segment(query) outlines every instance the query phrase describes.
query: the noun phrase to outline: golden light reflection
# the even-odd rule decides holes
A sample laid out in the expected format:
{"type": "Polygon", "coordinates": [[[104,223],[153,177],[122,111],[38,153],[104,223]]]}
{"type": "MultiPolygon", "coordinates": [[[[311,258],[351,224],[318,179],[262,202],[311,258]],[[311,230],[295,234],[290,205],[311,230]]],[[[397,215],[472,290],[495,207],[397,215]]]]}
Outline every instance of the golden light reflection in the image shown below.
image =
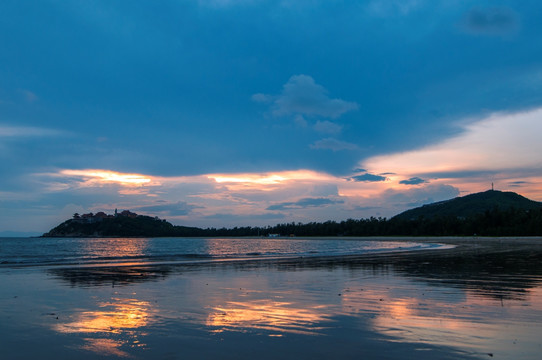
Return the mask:
{"type": "MultiPolygon", "coordinates": [[[[515,310],[524,306],[523,301],[511,300],[502,301],[496,298],[483,297],[469,292],[455,295],[447,293],[415,294],[411,297],[406,296],[401,298],[393,297],[398,288],[377,288],[372,290],[365,289],[359,292],[344,292],[342,298],[342,307],[348,313],[371,313],[371,326],[377,332],[391,337],[389,341],[419,343],[424,343],[431,346],[438,345],[467,349],[476,353],[484,353],[489,349],[506,353],[508,344],[512,343],[514,339],[522,339],[525,344],[538,344],[537,337],[532,335],[532,329],[528,326],[507,324],[507,330],[503,331],[502,324],[498,322],[502,313],[509,317],[515,310]],[[487,318],[495,318],[495,322],[488,322],[487,318]]],[[[533,301],[530,306],[540,311],[541,302],[533,301]]],[[[533,300],[541,290],[534,289],[531,296],[533,300]]]]}
{"type": "Polygon", "coordinates": [[[471,320],[464,320],[447,313],[452,310],[449,304],[436,303],[432,302],[425,305],[431,309],[433,314],[419,309],[419,299],[405,299],[398,301],[393,301],[386,305],[381,313],[373,319],[373,327],[379,332],[397,337],[400,341],[423,342],[430,344],[439,344],[447,346],[454,346],[477,348],[481,338],[491,339],[498,335],[499,330],[491,324],[478,323],[471,320]]]}
{"type": "Polygon", "coordinates": [[[129,329],[136,329],[147,325],[148,321],[150,304],[144,301],[140,301],[133,299],[112,299],[116,301],[99,305],[105,310],[83,312],[78,315],[78,319],[72,322],[57,325],[55,329],[60,332],[65,333],[98,333],[103,332],[120,333],[129,329]]]}
{"type": "Polygon", "coordinates": [[[268,335],[270,336],[280,336],[284,333],[292,333],[310,335],[316,335],[323,328],[317,324],[327,319],[324,311],[322,311],[323,306],[303,307],[296,307],[293,303],[268,300],[257,300],[245,302],[228,302],[226,306],[213,308],[213,312],[207,318],[206,325],[215,328],[214,332],[221,332],[229,330],[234,330],[243,331],[249,329],[259,329],[275,332],[268,335]]]}
{"type": "Polygon", "coordinates": [[[84,178],[88,184],[103,183],[116,183],[127,186],[141,186],[145,184],[149,184],[151,181],[151,177],[145,175],[129,173],[123,173],[106,170],[87,169],[85,170],[64,170],[60,171],[60,174],[66,176],[72,176],[84,178]]]}
{"type": "Polygon", "coordinates": [[[106,238],[104,239],[97,239],[84,243],[85,253],[90,257],[95,257],[97,258],[110,257],[113,253],[117,259],[126,259],[144,255],[149,243],[149,239],[145,238],[106,238]]]}
{"type": "Polygon", "coordinates": [[[87,311],[78,313],[73,321],[58,324],[54,326],[54,330],[61,333],[68,334],[73,333],[94,335],[94,338],[85,338],[85,344],[80,348],[102,355],[113,355],[126,357],[129,355],[120,348],[125,347],[146,347],[139,341],[138,336],[145,335],[139,329],[148,325],[151,310],[150,303],[133,299],[112,299],[112,301],[107,303],[103,303],[99,305],[102,310],[94,311],[87,311]],[[111,339],[109,334],[122,334],[124,340],[111,339]]]}
{"type": "Polygon", "coordinates": [[[101,339],[85,338],[86,345],[81,346],[81,349],[93,352],[100,355],[106,356],[129,357],[131,356],[126,352],[121,350],[120,348],[123,344],[121,342],[111,339],[101,339]]]}

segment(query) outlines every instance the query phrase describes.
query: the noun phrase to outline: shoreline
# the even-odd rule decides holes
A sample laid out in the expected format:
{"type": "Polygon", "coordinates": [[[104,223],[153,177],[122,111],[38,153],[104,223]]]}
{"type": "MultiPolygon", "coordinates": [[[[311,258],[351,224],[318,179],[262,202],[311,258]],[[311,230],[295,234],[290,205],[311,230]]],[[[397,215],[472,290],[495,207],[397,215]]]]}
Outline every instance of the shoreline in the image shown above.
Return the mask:
{"type": "MultiPolygon", "coordinates": [[[[154,260],[138,261],[134,259],[121,260],[114,262],[109,262],[105,261],[99,262],[77,263],[41,263],[37,264],[33,263],[19,263],[15,264],[11,263],[4,263],[0,264],[0,269],[5,268],[82,268],[133,267],[188,266],[230,264],[244,263],[249,264],[260,263],[264,264],[271,263],[287,263],[301,261],[305,261],[310,262],[324,259],[337,260],[350,260],[362,257],[370,257],[379,255],[384,256],[396,253],[402,253],[435,250],[444,250],[453,245],[441,244],[427,241],[423,243],[436,245],[429,248],[404,248],[367,250],[367,252],[358,254],[296,255],[273,255],[269,256],[251,255],[244,257],[229,257],[207,258],[196,260],[154,260]]],[[[338,241],[350,240],[353,241],[362,241],[379,242],[380,240],[370,238],[364,239],[350,239],[332,238],[338,241]]],[[[389,239],[390,242],[411,243],[420,243],[422,242],[393,240],[389,239]]],[[[330,240],[331,238],[324,238],[314,239],[300,238],[297,240],[330,240]]]]}
{"type": "MultiPolygon", "coordinates": [[[[52,268],[115,268],[126,267],[135,268],[140,267],[144,268],[169,266],[174,267],[215,266],[233,264],[252,266],[276,264],[277,265],[292,265],[296,264],[311,265],[319,264],[384,263],[389,264],[399,260],[422,261],[428,257],[445,258],[471,254],[474,250],[478,255],[529,250],[542,252],[542,237],[427,237],[307,237],[285,238],[271,238],[275,239],[289,239],[316,241],[323,240],[396,242],[434,244],[438,247],[424,248],[386,249],[371,251],[366,253],[354,254],[309,255],[303,256],[263,256],[203,259],[195,260],[176,260],[138,261],[130,260],[114,262],[76,263],[0,264],[0,269],[26,269],[34,267],[43,269],[52,268]]],[[[210,238],[205,237],[196,239],[231,239],[224,237],[210,238]]],[[[252,239],[261,240],[261,238],[247,237],[242,239],[248,240],[252,239]]]]}

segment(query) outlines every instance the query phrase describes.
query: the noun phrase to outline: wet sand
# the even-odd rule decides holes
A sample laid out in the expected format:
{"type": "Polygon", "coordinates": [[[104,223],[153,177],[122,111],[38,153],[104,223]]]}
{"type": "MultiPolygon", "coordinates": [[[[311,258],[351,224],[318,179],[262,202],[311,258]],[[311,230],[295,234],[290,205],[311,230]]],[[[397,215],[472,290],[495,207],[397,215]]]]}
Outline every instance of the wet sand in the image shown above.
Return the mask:
{"type": "MultiPolygon", "coordinates": [[[[175,265],[74,267],[0,268],[0,344],[3,359],[84,359],[107,358],[162,359],[211,358],[230,359],[275,358],[298,359],[358,358],[379,359],[539,359],[542,352],[542,250],[542,238],[412,238],[415,242],[425,241],[455,245],[455,248],[342,257],[323,257],[175,265]]],[[[389,240],[410,240],[404,237],[389,240]]]]}

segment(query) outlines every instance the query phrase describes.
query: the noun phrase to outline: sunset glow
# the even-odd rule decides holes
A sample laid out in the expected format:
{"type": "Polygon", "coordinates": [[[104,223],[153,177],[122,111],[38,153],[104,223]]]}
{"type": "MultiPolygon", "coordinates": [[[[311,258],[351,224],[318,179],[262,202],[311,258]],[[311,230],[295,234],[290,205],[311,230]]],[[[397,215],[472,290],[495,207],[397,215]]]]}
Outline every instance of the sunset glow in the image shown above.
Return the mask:
{"type": "Polygon", "coordinates": [[[542,357],[542,1],[494,0],[374,0],[352,1],[300,0],[30,1],[0,0],[0,340],[0,354],[7,359],[241,359],[533,359],[542,357]]]}
{"type": "Polygon", "coordinates": [[[511,114],[503,114],[497,113],[478,121],[460,127],[461,133],[442,142],[414,150],[388,155],[375,156],[364,161],[363,165],[374,171],[389,171],[407,176],[413,175],[446,177],[445,173],[469,172],[496,171],[500,173],[518,169],[523,173],[528,169],[542,168],[542,158],[533,155],[542,151],[542,145],[537,134],[542,133],[542,108],[527,112],[511,114]]]}
{"type": "MultiPolygon", "coordinates": [[[[525,344],[539,344],[538,338],[529,327],[525,327],[510,325],[505,327],[497,326],[498,320],[481,322],[476,320],[484,313],[494,311],[501,311],[509,316],[518,308],[522,307],[523,299],[508,299],[503,302],[497,297],[488,296],[484,288],[466,292],[456,289],[447,289],[445,293],[440,289],[431,286],[418,288],[414,293],[408,293],[412,285],[409,279],[401,279],[390,287],[375,286],[369,289],[365,287],[361,292],[345,292],[341,298],[344,311],[366,313],[371,314],[370,326],[377,332],[390,338],[392,342],[416,343],[431,346],[437,345],[460,348],[470,351],[485,353],[490,343],[493,351],[510,352],[511,339],[523,339],[525,344]],[[457,316],[458,308],[473,316],[457,316]]],[[[537,296],[541,289],[537,287],[532,289],[525,295],[529,300],[532,308],[541,309],[537,296]]]]}
{"type": "Polygon", "coordinates": [[[209,178],[213,179],[219,183],[241,183],[268,184],[276,184],[286,180],[287,179],[283,177],[278,175],[273,175],[262,177],[255,175],[246,175],[243,177],[229,177],[226,175],[209,175],[209,178]]]}
{"type": "Polygon", "coordinates": [[[73,170],[65,169],[53,174],[36,174],[44,183],[52,179],[51,190],[58,192],[68,189],[101,191],[106,188],[113,197],[119,197],[115,203],[99,204],[87,210],[70,209],[67,215],[74,212],[113,210],[117,208],[129,209],[153,216],[163,216],[178,224],[183,224],[187,221],[196,226],[218,226],[273,225],[285,218],[294,218],[301,222],[337,220],[375,216],[390,217],[417,204],[421,205],[489,189],[493,182],[496,189],[517,192],[534,199],[542,197],[542,174],[533,173],[522,177],[512,170],[489,174],[483,173],[457,177],[456,172],[469,171],[469,167],[456,165],[448,167],[446,160],[455,158],[450,146],[450,155],[429,156],[421,150],[420,156],[406,154],[390,155],[386,158],[378,157],[367,160],[368,170],[362,169],[347,176],[340,176],[308,170],[287,171],[272,173],[218,173],[188,176],[157,176],[149,174],[124,173],[108,169],[73,170]],[[439,157],[443,160],[432,165],[427,159],[439,157]]]}
{"type": "Polygon", "coordinates": [[[277,184],[289,181],[322,181],[334,179],[334,177],[326,174],[305,170],[300,170],[296,171],[288,171],[268,174],[266,173],[261,174],[259,173],[229,174],[213,174],[207,175],[209,179],[213,179],[218,183],[237,183],[261,185],[268,185],[277,184]]]}
{"type": "Polygon", "coordinates": [[[7,176],[1,179],[0,231],[31,232],[36,236],[72,214],[127,209],[166,218],[176,225],[222,227],[275,225],[283,221],[305,222],[393,216],[413,207],[486,190],[512,191],[542,202],[542,141],[542,103],[538,84],[542,78],[540,59],[538,15],[542,4],[501,0],[499,4],[416,0],[373,0],[364,2],[208,0],[174,2],[174,7],[143,5],[140,12],[122,2],[114,5],[101,1],[85,9],[60,3],[54,7],[33,11],[26,21],[11,21],[10,11],[29,14],[21,3],[5,9],[6,30],[13,39],[5,43],[4,86],[0,90],[0,167],[7,176]],[[43,39],[74,31],[90,41],[82,53],[70,37],[63,39],[46,63],[29,52],[42,47],[43,39]],[[95,59],[114,38],[113,58],[95,59]],[[45,20],[59,17],[58,29],[45,20]],[[199,33],[206,41],[186,41],[199,33]],[[315,56],[313,43],[326,51],[315,56]],[[225,22],[216,27],[217,15],[225,22]],[[331,26],[329,14],[339,26],[331,26]],[[234,37],[225,42],[224,33],[234,37]],[[135,27],[126,24],[149,24],[135,27]]]}
{"type": "Polygon", "coordinates": [[[72,177],[79,177],[85,179],[91,184],[95,183],[99,184],[116,183],[126,186],[141,186],[151,182],[151,178],[140,174],[122,173],[113,171],[103,170],[62,170],[59,174],[72,177]]]}
{"type": "Polygon", "coordinates": [[[81,347],[82,349],[96,353],[103,356],[113,356],[128,357],[128,353],[122,350],[122,346],[135,347],[145,347],[138,338],[141,333],[137,330],[149,324],[150,311],[150,303],[133,299],[128,299],[112,298],[111,302],[99,304],[100,310],[94,311],[86,311],[76,314],[73,319],[67,322],[62,322],[53,326],[54,330],[60,333],[69,334],[93,335],[98,337],[86,338],[84,343],[81,347]],[[119,340],[110,338],[110,334],[115,334],[123,336],[124,340],[119,340]]]}
{"type": "Polygon", "coordinates": [[[268,300],[255,300],[257,301],[237,302],[228,302],[225,306],[214,308],[212,313],[207,318],[206,325],[210,327],[217,328],[214,332],[221,332],[227,330],[234,330],[243,331],[247,329],[259,329],[274,332],[268,336],[275,336],[282,333],[292,333],[310,335],[317,335],[319,328],[317,324],[325,320],[326,316],[321,307],[314,308],[308,307],[297,307],[293,304],[285,302],[280,302],[268,300]]]}
{"type": "Polygon", "coordinates": [[[111,303],[105,303],[100,306],[103,310],[97,311],[88,311],[78,314],[77,318],[72,321],[58,324],[54,329],[63,333],[106,333],[111,332],[116,333],[120,333],[145,326],[148,323],[150,303],[132,299],[112,299],[111,303]]]}

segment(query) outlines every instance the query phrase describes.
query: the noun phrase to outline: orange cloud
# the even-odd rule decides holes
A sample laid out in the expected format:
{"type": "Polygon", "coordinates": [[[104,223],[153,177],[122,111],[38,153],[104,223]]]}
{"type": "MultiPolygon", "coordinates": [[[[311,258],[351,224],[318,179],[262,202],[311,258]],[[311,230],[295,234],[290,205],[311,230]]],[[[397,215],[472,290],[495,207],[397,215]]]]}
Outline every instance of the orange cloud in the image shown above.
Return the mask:
{"type": "Polygon", "coordinates": [[[209,314],[206,323],[207,326],[215,328],[214,332],[222,332],[228,330],[238,330],[242,331],[248,328],[274,331],[268,336],[279,336],[285,333],[292,333],[308,335],[316,335],[321,328],[315,325],[326,320],[327,316],[320,306],[306,306],[300,307],[288,302],[281,302],[269,300],[254,300],[256,301],[236,302],[228,302],[226,306],[218,307],[213,308],[213,312],[209,314]]]}
{"type": "Polygon", "coordinates": [[[542,168],[542,161],[538,155],[542,150],[542,143],[538,137],[542,130],[542,109],[537,109],[532,111],[512,114],[494,114],[482,120],[463,126],[463,132],[459,135],[437,144],[411,151],[369,158],[362,165],[372,171],[392,172],[407,176],[428,173],[439,173],[473,171],[500,171],[516,169],[542,168]]]}
{"type": "Polygon", "coordinates": [[[63,170],[58,174],[62,176],[79,177],[83,179],[87,185],[108,184],[117,183],[126,186],[140,186],[151,183],[152,179],[151,177],[145,175],[129,173],[123,173],[107,170],[85,169],[87,170],[63,170]]]}
{"type": "Polygon", "coordinates": [[[313,181],[324,180],[335,178],[326,174],[308,170],[298,170],[296,171],[287,171],[271,173],[252,173],[230,174],[213,174],[207,175],[207,177],[214,180],[219,183],[238,183],[264,185],[277,184],[289,181],[304,181],[309,180],[313,181]]]}

